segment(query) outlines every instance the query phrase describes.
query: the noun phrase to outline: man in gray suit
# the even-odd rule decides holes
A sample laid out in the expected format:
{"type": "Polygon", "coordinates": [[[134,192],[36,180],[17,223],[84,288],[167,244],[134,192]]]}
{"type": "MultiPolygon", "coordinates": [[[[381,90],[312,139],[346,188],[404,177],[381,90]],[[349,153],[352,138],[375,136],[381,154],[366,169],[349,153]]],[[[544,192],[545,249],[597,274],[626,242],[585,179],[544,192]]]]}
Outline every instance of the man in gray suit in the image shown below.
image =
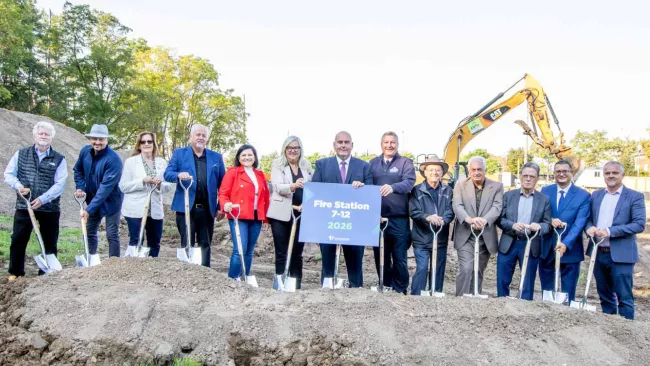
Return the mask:
{"type": "Polygon", "coordinates": [[[474,248],[474,238],[471,232],[473,230],[477,231],[484,230],[479,242],[479,271],[478,276],[479,280],[478,287],[481,293],[483,274],[491,255],[497,253],[498,245],[496,223],[500,216],[503,202],[503,184],[486,178],[486,160],[479,156],[473,156],[468,162],[470,178],[457,182],[454,188],[452,207],[456,217],[454,240],[454,246],[457,252],[459,264],[456,280],[456,295],[461,296],[470,292],[473,285],[474,248]]]}

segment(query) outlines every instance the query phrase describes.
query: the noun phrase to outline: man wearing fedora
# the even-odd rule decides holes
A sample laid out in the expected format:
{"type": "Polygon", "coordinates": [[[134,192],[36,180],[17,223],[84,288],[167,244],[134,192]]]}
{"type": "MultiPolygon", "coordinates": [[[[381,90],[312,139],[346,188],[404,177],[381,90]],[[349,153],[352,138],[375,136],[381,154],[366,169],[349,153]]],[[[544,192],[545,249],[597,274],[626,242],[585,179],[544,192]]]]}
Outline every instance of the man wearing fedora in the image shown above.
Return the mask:
{"type": "MultiPolygon", "coordinates": [[[[411,159],[399,155],[398,150],[399,144],[398,137],[395,132],[390,131],[383,134],[381,140],[382,154],[369,162],[374,185],[380,186],[380,192],[382,196],[381,216],[389,219],[385,232],[385,256],[383,285],[388,287],[392,287],[395,292],[406,294],[409,282],[409,275],[407,261],[407,251],[409,246],[410,230],[408,203],[408,195],[415,182],[415,176],[413,163],[411,159]]],[[[380,272],[380,256],[379,247],[373,247],[378,276],[380,272]]]]}
{"type": "Polygon", "coordinates": [[[123,198],[123,194],[119,188],[122,169],[122,161],[118,154],[108,146],[109,133],[106,125],[95,124],[85,136],[89,138],[90,144],[82,148],[73,170],[76,187],[75,197],[85,197],[86,209],[81,211],[80,215],[87,220],[88,247],[91,255],[97,254],[98,236],[98,231],[101,220],[105,217],[106,230],[110,257],[120,257],[119,227],[120,213],[123,198]]]}
{"type": "Polygon", "coordinates": [[[436,272],[435,281],[435,292],[442,292],[443,288],[450,223],[454,220],[454,213],[452,207],[453,191],[449,186],[442,184],[442,177],[447,173],[449,166],[435,155],[430,155],[424,163],[420,164],[419,171],[426,180],[412,188],[409,204],[410,217],[413,221],[413,227],[411,236],[416,262],[416,269],[411,286],[411,295],[419,295],[425,289],[428,281],[428,271],[433,245],[433,230],[438,231],[437,244],[436,272]]]}

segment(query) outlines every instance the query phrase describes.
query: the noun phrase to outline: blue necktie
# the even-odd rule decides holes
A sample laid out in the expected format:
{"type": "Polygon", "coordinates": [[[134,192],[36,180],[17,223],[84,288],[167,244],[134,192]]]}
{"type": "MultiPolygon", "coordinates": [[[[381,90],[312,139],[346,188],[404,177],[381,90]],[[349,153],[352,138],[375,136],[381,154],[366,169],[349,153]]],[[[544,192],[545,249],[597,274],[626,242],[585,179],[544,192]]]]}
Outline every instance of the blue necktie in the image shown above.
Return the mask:
{"type": "Polygon", "coordinates": [[[561,195],[559,200],[558,207],[558,211],[562,209],[565,198],[565,192],[564,190],[560,190],[560,195],[561,195]]]}

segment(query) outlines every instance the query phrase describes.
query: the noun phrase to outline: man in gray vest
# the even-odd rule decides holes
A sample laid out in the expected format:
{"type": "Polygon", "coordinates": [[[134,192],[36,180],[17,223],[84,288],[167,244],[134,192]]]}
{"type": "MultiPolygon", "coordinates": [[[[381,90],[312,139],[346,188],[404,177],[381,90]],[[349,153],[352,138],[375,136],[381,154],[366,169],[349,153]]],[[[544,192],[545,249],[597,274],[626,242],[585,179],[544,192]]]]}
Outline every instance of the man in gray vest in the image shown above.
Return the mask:
{"type": "MultiPolygon", "coordinates": [[[[51,143],[55,135],[54,126],[48,122],[38,122],[33,129],[34,144],[19,150],[14,154],[4,172],[4,181],[20,195],[25,196],[31,193],[31,206],[40,227],[46,254],[57,254],[57,245],[59,233],[60,205],[60,197],[64,190],[68,174],[65,157],[52,149],[51,143]]],[[[18,276],[25,276],[24,265],[26,249],[33,228],[27,209],[27,204],[23,198],[17,197],[10,249],[9,280],[13,280],[18,276]]]]}

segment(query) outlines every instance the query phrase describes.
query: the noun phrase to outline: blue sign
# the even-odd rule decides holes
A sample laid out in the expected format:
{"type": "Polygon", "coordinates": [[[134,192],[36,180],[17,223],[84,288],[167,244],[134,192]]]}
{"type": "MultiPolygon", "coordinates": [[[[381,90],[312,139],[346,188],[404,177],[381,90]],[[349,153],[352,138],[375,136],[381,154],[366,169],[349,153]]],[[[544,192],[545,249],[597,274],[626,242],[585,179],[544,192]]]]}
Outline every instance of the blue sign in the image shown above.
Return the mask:
{"type": "Polygon", "coordinates": [[[351,184],[341,184],[308,182],[304,186],[301,219],[301,227],[299,235],[299,241],[304,242],[366,246],[378,246],[379,232],[379,226],[381,215],[381,195],[379,186],[368,185],[354,189],[351,184]]]}

